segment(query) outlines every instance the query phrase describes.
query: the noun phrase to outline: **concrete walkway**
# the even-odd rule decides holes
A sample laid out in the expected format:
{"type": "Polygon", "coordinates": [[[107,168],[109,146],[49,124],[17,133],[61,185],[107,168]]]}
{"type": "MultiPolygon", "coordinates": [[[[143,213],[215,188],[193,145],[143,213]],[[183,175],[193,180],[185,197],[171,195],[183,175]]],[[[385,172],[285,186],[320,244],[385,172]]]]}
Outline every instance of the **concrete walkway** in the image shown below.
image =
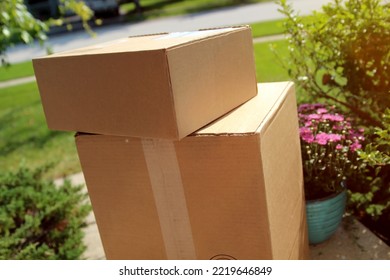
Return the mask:
{"type": "MultiPolygon", "coordinates": [[[[343,219],[342,224],[332,238],[321,244],[314,246],[310,246],[310,257],[314,260],[390,260],[390,248],[363,225],[352,217],[348,216],[343,219]]],[[[96,223],[95,218],[92,211],[87,220],[88,222],[88,227],[84,230],[85,234],[85,244],[88,246],[84,256],[87,259],[91,259],[96,260],[105,259],[105,255],[96,223]]],[[[68,178],[75,184],[85,184],[83,173],[78,173],[68,178]]]]}
{"type": "Polygon", "coordinates": [[[36,80],[35,76],[31,76],[29,77],[25,77],[11,80],[0,82],[0,89],[3,88],[15,86],[24,84],[36,81],[36,80]]]}

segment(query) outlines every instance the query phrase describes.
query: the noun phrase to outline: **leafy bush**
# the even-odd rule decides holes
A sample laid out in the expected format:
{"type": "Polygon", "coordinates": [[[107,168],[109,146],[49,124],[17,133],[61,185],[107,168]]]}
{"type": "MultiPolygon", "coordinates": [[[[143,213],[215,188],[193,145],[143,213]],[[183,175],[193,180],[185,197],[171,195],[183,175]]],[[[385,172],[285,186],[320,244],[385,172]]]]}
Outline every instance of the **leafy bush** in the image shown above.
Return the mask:
{"type": "Polygon", "coordinates": [[[297,15],[291,6],[283,0],[278,2],[281,8],[280,12],[287,17],[285,25],[289,46],[289,59],[285,66],[288,70],[289,74],[302,89],[317,99],[322,98],[326,99],[326,103],[341,105],[360,119],[362,124],[381,127],[381,115],[386,108],[390,107],[390,5],[385,5],[379,0],[349,0],[345,1],[337,0],[323,7],[321,12],[314,12],[311,16],[302,18],[297,15]]]}
{"type": "Polygon", "coordinates": [[[86,200],[86,195],[83,191],[82,185],[74,186],[68,181],[64,182],[62,186],[57,186],[51,181],[42,179],[42,175],[48,168],[41,168],[33,171],[23,167],[16,172],[12,172],[0,175],[0,259],[79,259],[86,248],[82,241],[83,235],[82,229],[85,225],[85,219],[91,209],[86,200]]]}
{"type": "MultiPolygon", "coordinates": [[[[5,1],[1,0],[0,3],[0,66],[5,65],[9,65],[5,55],[8,48],[19,43],[29,44],[37,40],[42,44],[47,38],[46,34],[51,26],[64,24],[64,20],[60,18],[56,20],[52,19],[46,22],[36,19],[28,10],[23,0],[9,0],[5,1]]],[[[81,1],[75,0],[60,0],[62,15],[69,11],[73,12],[81,18],[84,27],[86,31],[91,32],[90,26],[86,22],[91,19],[93,15],[93,11],[81,1]]]]}
{"type": "Polygon", "coordinates": [[[356,178],[351,185],[354,186],[350,194],[351,202],[355,211],[360,212],[359,216],[367,214],[371,216],[379,216],[385,211],[390,209],[390,109],[387,109],[383,117],[383,128],[375,128],[375,137],[373,138],[371,143],[367,144],[364,150],[358,151],[359,156],[363,163],[361,166],[363,177],[356,178]]]}
{"type": "Polygon", "coordinates": [[[328,104],[339,105],[361,125],[366,126],[365,143],[372,143],[365,146],[358,152],[359,156],[354,174],[348,178],[347,183],[349,194],[350,210],[361,216],[367,215],[373,217],[381,215],[390,211],[390,168],[389,159],[390,141],[389,137],[390,79],[390,4],[379,0],[334,0],[329,4],[322,7],[321,11],[313,12],[309,17],[300,17],[285,0],[278,1],[280,8],[280,12],[286,16],[285,28],[288,38],[289,58],[284,60],[284,66],[299,87],[299,91],[303,91],[312,98],[313,103],[323,102],[328,104]],[[384,111],[387,117],[383,118],[384,111]]]}
{"type": "Polygon", "coordinates": [[[44,34],[48,31],[48,27],[42,22],[34,18],[28,11],[26,6],[23,2],[23,0],[13,0],[11,1],[1,1],[0,6],[0,66],[6,63],[5,56],[5,52],[7,48],[15,44],[22,42],[27,44],[32,42],[35,39],[42,41],[46,40],[46,35],[44,34]]]}

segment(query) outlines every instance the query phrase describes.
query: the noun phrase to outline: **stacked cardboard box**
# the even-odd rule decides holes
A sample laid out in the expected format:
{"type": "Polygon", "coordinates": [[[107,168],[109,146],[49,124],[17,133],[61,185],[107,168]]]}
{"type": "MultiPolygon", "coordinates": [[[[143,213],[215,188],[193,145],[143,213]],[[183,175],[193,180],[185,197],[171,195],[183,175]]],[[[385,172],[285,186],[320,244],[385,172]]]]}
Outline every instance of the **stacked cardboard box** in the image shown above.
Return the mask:
{"type": "Polygon", "coordinates": [[[256,86],[251,36],[249,27],[239,27],[186,33],[176,33],[130,38],[106,45],[69,52],[35,60],[34,65],[49,127],[55,129],[84,131],[76,135],[77,148],[106,255],[110,259],[306,259],[308,249],[295,97],[293,84],[288,82],[263,84],[256,86]],[[55,76],[52,71],[64,71],[62,77],[55,76]]]}
{"type": "Polygon", "coordinates": [[[180,139],[200,128],[238,106],[256,95],[256,80],[254,68],[252,41],[250,29],[245,27],[238,27],[192,32],[161,34],[127,38],[107,43],[41,58],[33,61],[36,76],[47,121],[49,128],[58,130],[79,131],[109,135],[116,135],[170,139],[180,139]]]}

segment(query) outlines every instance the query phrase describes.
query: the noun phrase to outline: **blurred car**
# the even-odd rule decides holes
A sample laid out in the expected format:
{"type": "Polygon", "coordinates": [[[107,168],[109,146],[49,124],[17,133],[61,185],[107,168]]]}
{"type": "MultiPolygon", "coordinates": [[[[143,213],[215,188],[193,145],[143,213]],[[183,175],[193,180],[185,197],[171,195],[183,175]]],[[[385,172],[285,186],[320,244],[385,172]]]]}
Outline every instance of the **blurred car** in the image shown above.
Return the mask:
{"type": "Polygon", "coordinates": [[[115,0],[84,0],[85,3],[94,11],[95,15],[110,15],[115,16],[119,15],[119,1],[115,0]]]}
{"type": "MultiPolygon", "coordinates": [[[[59,11],[59,7],[62,3],[58,0],[24,0],[25,3],[31,13],[37,18],[42,20],[46,20],[50,18],[58,18],[60,15],[59,11]]],[[[110,15],[111,16],[115,16],[119,15],[119,0],[84,0],[85,3],[94,11],[95,15],[100,16],[110,15]]],[[[71,15],[67,13],[66,15],[71,15]]]]}

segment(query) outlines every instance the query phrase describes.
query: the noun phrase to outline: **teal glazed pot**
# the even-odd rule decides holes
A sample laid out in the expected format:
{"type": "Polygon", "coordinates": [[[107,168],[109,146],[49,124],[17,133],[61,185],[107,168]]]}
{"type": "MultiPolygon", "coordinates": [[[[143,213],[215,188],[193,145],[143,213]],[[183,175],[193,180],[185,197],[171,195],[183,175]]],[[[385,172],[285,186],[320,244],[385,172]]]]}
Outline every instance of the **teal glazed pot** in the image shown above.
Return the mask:
{"type": "Polygon", "coordinates": [[[340,193],[321,199],[315,200],[306,200],[306,211],[308,228],[309,238],[309,244],[317,244],[322,242],[326,240],[332,236],[340,225],[343,215],[345,211],[347,195],[345,190],[340,193]]]}

